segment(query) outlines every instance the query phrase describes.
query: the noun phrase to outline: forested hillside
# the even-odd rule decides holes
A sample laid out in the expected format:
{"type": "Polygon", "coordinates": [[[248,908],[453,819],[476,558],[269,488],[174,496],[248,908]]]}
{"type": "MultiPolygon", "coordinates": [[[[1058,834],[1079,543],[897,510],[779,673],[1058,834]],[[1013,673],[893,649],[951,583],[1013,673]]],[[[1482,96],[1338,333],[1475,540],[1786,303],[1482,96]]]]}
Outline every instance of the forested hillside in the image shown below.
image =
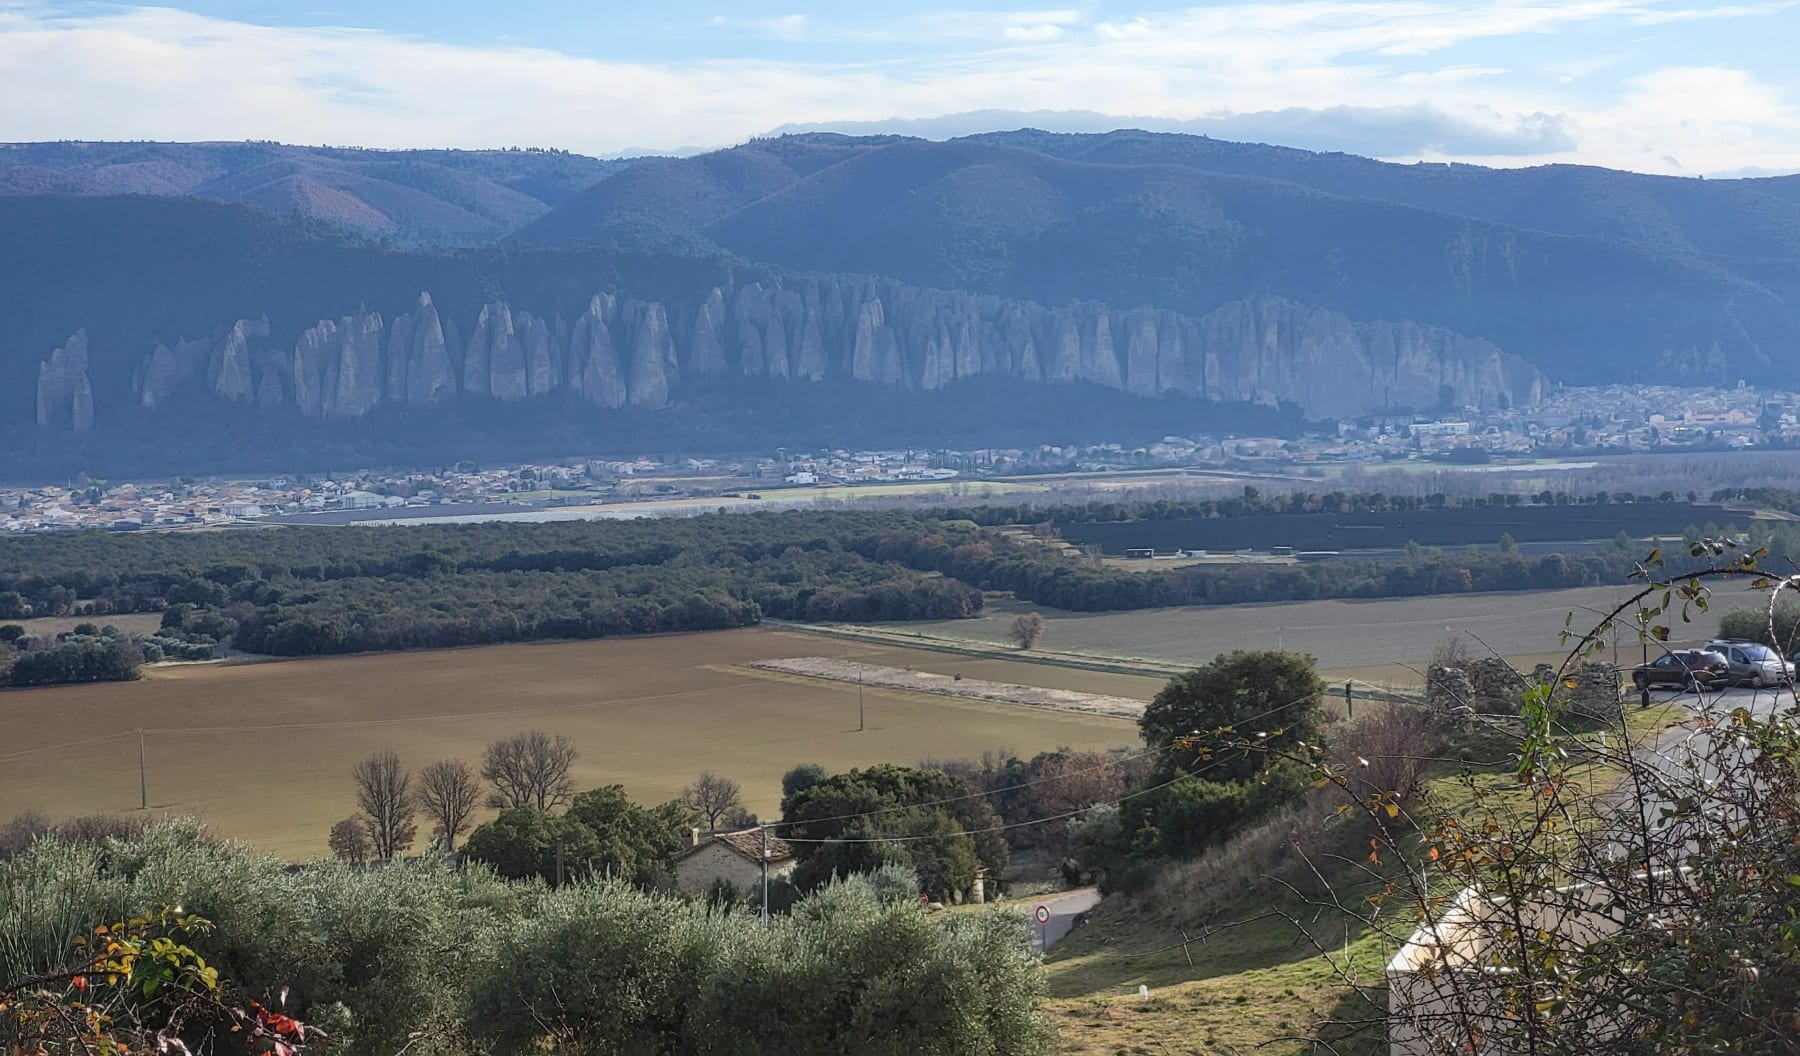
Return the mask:
{"type": "Polygon", "coordinates": [[[628,163],[547,150],[375,150],[296,146],[265,142],[220,143],[98,142],[0,144],[0,195],[143,195],[199,198],[252,205],[403,245],[452,245],[485,242],[504,236],[628,163]]]}
{"type": "Polygon", "coordinates": [[[1367,319],[1413,319],[1488,339],[1570,382],[1675,380],[1699,384],[1770,369],[1800,333],[1800,178],[1699,181],[1572,167],[1512,171],[1465,166],[1395,165],[1355,157],[1148,133],[1057,135],[1025,131],[939,143],[896,137],[790,136],[614,176],[524,229],[526,239],[563,243],[649,226],[706,239],[749,258],[817,270],[882,273],[924,284],[973,289],[1057,303],[1074,296],[1202,313],[1244,296],[1270,293],[1367,319]]]}

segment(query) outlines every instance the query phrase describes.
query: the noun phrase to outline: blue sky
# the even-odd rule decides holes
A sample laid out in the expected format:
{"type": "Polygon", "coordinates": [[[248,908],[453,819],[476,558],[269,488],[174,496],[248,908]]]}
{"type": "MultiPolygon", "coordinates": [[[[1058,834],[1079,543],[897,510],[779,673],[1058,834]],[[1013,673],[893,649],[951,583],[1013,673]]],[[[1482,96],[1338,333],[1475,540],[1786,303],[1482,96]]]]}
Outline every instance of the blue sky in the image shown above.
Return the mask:
{"type": "Polygon", "coordinates": [[[0,1],[0,139],[106,138],[246,139],[381,146],[554,146],[589,153],[724,146],[781,127],[834,127],[941,135],[1024,124],[1079,128],[1132,124],[1412,160],[1464,160],[1507,165],[1580,162],[1679,174],[1800,171],[1800,2],[1790,0],[1283,0],[1279,2],[1027,4],[954,2],[827,4],[804,0],[471,3],[413,0],[176,0],[161,6],[43,0],[0,1]],[[930,120],[972,110],[982,115],[949,122],[930,120]]]}

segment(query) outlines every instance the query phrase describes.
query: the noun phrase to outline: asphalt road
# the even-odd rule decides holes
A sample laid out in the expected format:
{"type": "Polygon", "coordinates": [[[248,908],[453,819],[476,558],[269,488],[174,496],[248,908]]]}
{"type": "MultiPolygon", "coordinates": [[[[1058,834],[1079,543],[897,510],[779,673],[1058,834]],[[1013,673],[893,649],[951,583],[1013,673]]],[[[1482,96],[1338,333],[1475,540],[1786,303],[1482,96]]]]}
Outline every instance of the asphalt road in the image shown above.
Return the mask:
{"type": "Polygon", "coordinates": [[[1034,948],[1042,952],[1068,934],[1074,925],[1075,918],[1096,906],[1102,898],[1095,888],[1082,888],[1066,892],[1020,900],[1016,905],[1020,912],[1032,917],[1032,924],[1034,948]],[[1033,915],[1040,904],[1050,910],[1050,919],[1046,925],[1039,926],[1033,915]]]}
{"type": "MultiPolygon", "coordinates": [[[[1654,703],[1670,702],[1682,704],[1699,715],[1711,713],[1727,714],[1739,707],[1744,707],[1757,718],[1767,718],[1783,705],[1795,703],[1793,690],[1785,687],[1772,687],[1759,690],[1746,687],[1739,687],[1694,693],[1682,692],[1670,687],[1652,687],[1651,698],[1654,703]]],[[[1627,689],[1626,706],[1631,708],[1638,698],[1636,689],[1627,689]]]]}

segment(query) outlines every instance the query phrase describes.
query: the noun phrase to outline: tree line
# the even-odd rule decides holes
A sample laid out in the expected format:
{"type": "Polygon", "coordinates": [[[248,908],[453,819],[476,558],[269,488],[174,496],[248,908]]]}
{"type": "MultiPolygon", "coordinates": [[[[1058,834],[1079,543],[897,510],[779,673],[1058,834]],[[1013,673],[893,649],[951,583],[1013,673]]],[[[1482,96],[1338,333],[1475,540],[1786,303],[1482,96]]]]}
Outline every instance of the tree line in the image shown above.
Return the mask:
{"type": "MultiPolygon", "coordinates": [[[[1654,495],[1600,490],[1588,494],[1546,489],[1535,493],[1497,492],[1470,497],[1438,492],[1421,495],[1335,490],[1327,492],[1281,491],[1266,492],[1254,486],[1245,486],[1241,493],[1216,499],[1092,500],[1082,503],[1055,503],[1045,504],[990,502],[968,507],[954,506],[943,511],[944,516],[990,526],[1009,524],[1099,523],[1244,517],[1265,515],[1409,512],[1427,510],[1606,505],[1616,503],[1653,503],[1696,502],[1697,495],[1666,490],[1654,495]]],[[[1736,495],[1722,491],[1712,497],[1715,503],[1736,495]]]]}
{"type": "Polygon", "coordinates": [[[140,665],[165,660],[202,660],[214,657],[214,645],[190,640],[178,632],[168,631],[144,637],[124,633],[116,627],[81,623],[53,638],[32,637],[21,624],[0,624],[0,686],[27,687],[112,681],[131,681],[140,677],[140,665]]]}
{"type": "Polygon", "coordinates": [[[290,656],[714,629],[753,625],[765,616],[797,620],[863,621],[960,618],[980,613],[981,593],[960,581],[868,557],[874,534],[887,530],[970,536],[980,530],[904,514],[799,512],[649,521],[377,528],[288,528],[242,533],[86,534],[0,541],[0,617],[161,611],[169,635],[207,643],[229,641],[240,650],[290,656]]]}
{"type": "MultiPolygon", "coordinates": [[[[1625,582],[1635,564],[1626,548],[1525,558],[1513,550],[1453,553],[1409,547],[1403,559],[1197,566],[1152,572],[1115,567],[980,524],[963,513],[994,520],[996,512],[806,511],[708,515],[655,521],[310,528],[201,533],[89,533],[0,540],[0,618],[161,611],[164,656],[181,655],[173,643],[293,656],[722,629],[754,625],[766,617],[798,621],[861,622],[956,619],[980,614],[986,591],[1008,592],[1036,604],[1087,612],[1170,606],[1561,588],[1625,582]]],[[[1193,504],[1151,504],[1139,513],[1190,515],[1193,504]]]]}

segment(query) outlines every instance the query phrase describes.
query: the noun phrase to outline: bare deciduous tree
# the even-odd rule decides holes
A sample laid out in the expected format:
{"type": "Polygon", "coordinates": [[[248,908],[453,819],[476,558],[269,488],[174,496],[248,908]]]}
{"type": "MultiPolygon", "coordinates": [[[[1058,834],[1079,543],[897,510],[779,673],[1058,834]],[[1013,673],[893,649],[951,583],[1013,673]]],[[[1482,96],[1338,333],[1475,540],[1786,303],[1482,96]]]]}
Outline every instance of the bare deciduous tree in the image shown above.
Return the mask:
{"type": "Polygon", "coordinates": [[[482,787],[480,779],[469,764],[459,759],[442,759],[427,764],[418,772],[418,804],[434,825],[433,836],[440,841],[446,853],[454,851],[456,838],[468,830],[471,818],[481,801],[482,787]]]}
{"type": "Polygon", "coordinates": [[[1031,650],[1041,639],[1045,629],[1045,622],[1041,614],[1034,612],[1020,615],[1013,620],[1008,632],[1011,639],[1023,650],[1031,650]]]}
{"type": "Polygon", "coordinates": [[[370,854],[370,842],[367,826],[360,816],[351,816],[333,824],[328,837],[328,845],[334,856],[346,862],[359,865],[368,861],[370,854]]]}
{"type": "Polygon", "coordinates": [[[355,764],[351,770],[357,787],[358,804],[368,831],[371,853],[376,860],[387,861],[409,849],[416,835],[415,813],[417,808],[414,798],[411,775],[404,770],[395,750],[384,749],[355,764]]]}
{"type": "Polygon", "coordinates": [[[1033,793],[1037,801],[1039,813],[1045,816],[1062,815],[1084,810],[1098,803],[1115,798],[1125,791],[1125,770],[1108,753],[1089,750],[1059,752],[1038,764],[1033,793]]]}
{"type": "Polygon", "coordinates": [[[488,798],[489,805],[500,809],[522,807],[545,810],[565,804],[574,792],[569,773],[577,754],[574,744],[564,735],[553,736],[532,729],[492,743],[486,749],[481,775],[494,787],[488,798]]]}
{"type": "Polygon", "coordinates": [[[738,782],[707,772],[700,774],[695,783],[684,790],[682,800],[684,804],[704,818],[708,831],[717,831],[718,821],[734,808],[741,806],[741,787],[738,782]]]}

